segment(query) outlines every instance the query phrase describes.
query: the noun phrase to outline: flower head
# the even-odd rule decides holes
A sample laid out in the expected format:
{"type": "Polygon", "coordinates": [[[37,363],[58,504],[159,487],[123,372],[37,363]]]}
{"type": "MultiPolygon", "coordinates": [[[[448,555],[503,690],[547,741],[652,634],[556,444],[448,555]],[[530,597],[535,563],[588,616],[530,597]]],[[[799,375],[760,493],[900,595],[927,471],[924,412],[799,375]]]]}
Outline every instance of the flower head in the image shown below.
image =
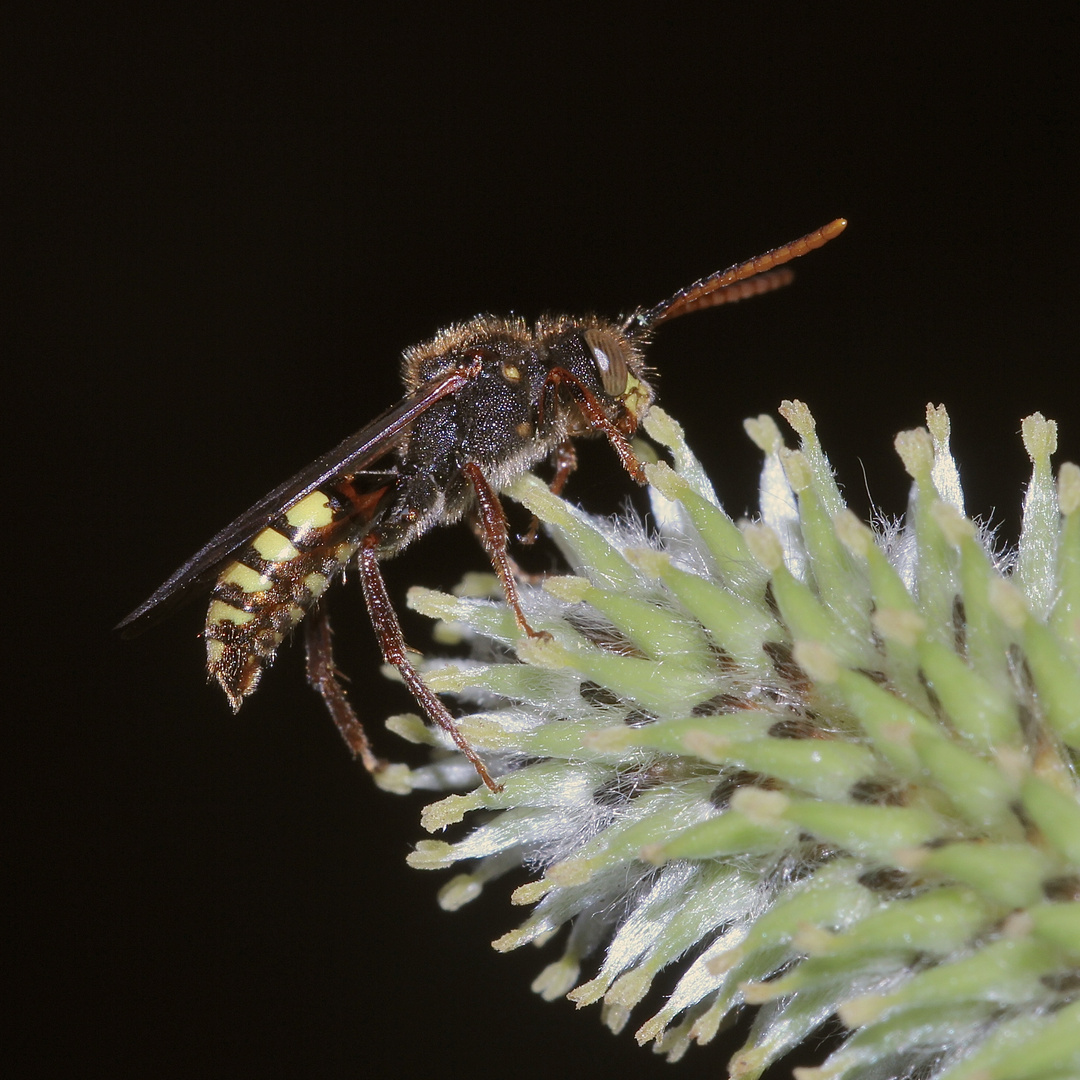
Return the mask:
{"type": "MultiPolygon", "coordinates": [[[[1074,762],[1080,746],[1080,469],[1068,463],[1051,475],[1056,427],[1036,414],[1023,422],[1024,442],[1033,463],[1018,551],[996,555],[988,531],[966,517],[944,409],[928,408],[927,427],[898,435],[895,446],[913,483],[907,521],[868,527],[847,510],[804,404],[786,401],[780,412],[800,437],[799,449],[788,449],[770,417],[746,423],[764,458],[759,521],[735,523],[726,515],[675,422],[654,407],[644,426],[672,459],[647,466],[655,528],[590,518],[528,475],[507,490],[547,525],[574,572],[524,591],[529,620],[550,637],[522,640],[511,611],[471,580],[457,597],[412,589],[410,606],[441,621],[441,634],[473,641],[475,660],[428,665],[427,683],[474,709],[460,728],[501,777],[504,789],[453,794],[425,809],[428,830],[476,821],[456,842],[421,841],[409,861],[418,868],[468,867],[440,891],[442,906],[455,909],[504,872],[523,865],[535,875],[511,900],[531,909],[522,924],[493,943],[501,951],[562,934],[562,955],[539,974],[533,987],[547,999],[567,995],[580,1006],[599,1003],[610,1028],[622,1029],[662,968],[677,964],[674,988],[658,1013],[637,1021],[636,1037],[677,1059],[692,1042],[707,1043],[733,1009],[758,1007],[750,1038],[729,1064],[733,1076],[754,1077],[836,1015],[850,1034],[819,1068],[798,1070],[802,1080],[880,1076],[1032,1078],[1080,1075],[1080,799],[1074,762]]],[[[390,721],[401,735],[442,748],[430,765],[408,773],[407,787],[467,789],[476,774],[414,716],[390,721]]]]}

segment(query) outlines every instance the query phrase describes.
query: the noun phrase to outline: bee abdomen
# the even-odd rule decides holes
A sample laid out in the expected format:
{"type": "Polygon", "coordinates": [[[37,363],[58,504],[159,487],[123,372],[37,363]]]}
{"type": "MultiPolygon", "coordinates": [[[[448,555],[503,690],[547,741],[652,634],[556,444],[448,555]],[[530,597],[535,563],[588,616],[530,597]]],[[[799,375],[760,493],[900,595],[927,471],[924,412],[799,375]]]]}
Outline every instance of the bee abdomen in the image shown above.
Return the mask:
{"type": "Polygon", "coordinates": [[[238,710],[244,698],[254,691],[263,671],[271,662],[286,636],[294,629],[355,554],[363,524],[349,520],[355,507],[335,493],[318,491],[304,497],[264,528],[223,568],[212,591],[205,626],[208,673],[219,681],[234,711],[238,710]]]}

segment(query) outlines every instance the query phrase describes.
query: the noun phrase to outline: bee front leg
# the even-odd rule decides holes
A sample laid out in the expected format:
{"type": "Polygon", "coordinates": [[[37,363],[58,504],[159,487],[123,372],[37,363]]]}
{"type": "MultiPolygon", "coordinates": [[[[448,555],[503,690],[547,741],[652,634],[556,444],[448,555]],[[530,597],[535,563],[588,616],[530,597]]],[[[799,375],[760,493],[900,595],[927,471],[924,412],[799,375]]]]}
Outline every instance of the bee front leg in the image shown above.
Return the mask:
{"type": "Polygon", "coordinates": [[[476,493],[479,507],[480,539],[502,586],[506,601],[513,611],[519,628],[531,638],[551,638],[546,632],[534,630],[528,622],[522,610],[516,581],[507,551],[508,533],[506,518],[498,496],[488,483],[479,466],[472,462],[466,462],[462,469],[476,493]]]}
{"type": "MultiPolygon", "coordinates": [[[[608,417],[590,389],[568,370],[556,367],[549,372],[545,381],[543,395],[549,386],[556,389],[565,382],[571,389],[578,405],[591,427],[605,436],[625,469],[636,482],[643,485],[647,483],[643,466],[634,453],[626,434],[608,417]]],[[[637,422],[632,420],[631,433],[637,422]]]]}
{"type": "Polygon", "coordinates": [[[307,656],[307,678],[310,685],[320,694],[334,722],[354,757],[358,757],[369,772],[375,774],[386,768],[387,763],[376,756],[364,729],[347,697],[342,681],[344,677],[336,667],[332,649],[332,631],[325,603],[320,603],[308,615],[305,622],[305,640],[307,656]]]}
{"type": "Polygon", "coordinates": [[[398,670],[407,687],[432,721],[445,730],[491,791],[499,792],[504,789],[491,778],[484,764],[460,731],[445,705],[422,680],[409,661],[407,648],[399,621],[391,603],[379,565],[377,550],[380,542],[378,534],[371,532],[361,542],[359,561],[361,583],[368,610],[384,659],[398,670]]]}

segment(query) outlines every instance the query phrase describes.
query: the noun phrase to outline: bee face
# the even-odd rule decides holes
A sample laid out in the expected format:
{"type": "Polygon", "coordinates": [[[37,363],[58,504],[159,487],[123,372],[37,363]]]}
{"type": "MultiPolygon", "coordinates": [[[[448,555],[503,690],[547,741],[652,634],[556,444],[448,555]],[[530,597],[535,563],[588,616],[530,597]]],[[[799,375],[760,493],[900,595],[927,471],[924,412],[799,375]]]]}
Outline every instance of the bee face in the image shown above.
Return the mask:
{"type": "Polygon", "coordinates": [[[639,348],[617,328],[608,326],[595,328],[585,332],[584,339],[600,377],[602,389],[618,402],[623,414],[615,418],[628,433],[632,434],[652,403],[655,393],[646,376],[646,366],[639,348]]]}
{"type": "MultiPolygon", "coordinates": [[[[548,370],[559,368],[572,375],[577,386],[588,391],[610,420],[626,434],[633,433],[654,398],[654,392],[648,380],[641,339],[635,339],[614,323],[593,316],[571,320],[560,320],[540,324],[537,331],[548,370]]],[[[574,429],[577,434],[596,427],[584,415],[574,429]]]]}

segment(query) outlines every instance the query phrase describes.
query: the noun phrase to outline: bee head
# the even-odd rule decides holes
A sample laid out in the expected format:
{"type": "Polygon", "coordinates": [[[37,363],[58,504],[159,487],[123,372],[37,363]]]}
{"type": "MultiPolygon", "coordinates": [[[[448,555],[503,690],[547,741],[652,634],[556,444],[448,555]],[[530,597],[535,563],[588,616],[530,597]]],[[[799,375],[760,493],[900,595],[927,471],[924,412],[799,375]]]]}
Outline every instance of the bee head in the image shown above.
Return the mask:
{"type": "Polygon", "coordinates": [[[582,339],[599,379],[599,384],[605,393],[616,400],[627,412],[631,430],[635,429],[654,398],[654,391],[645,378],[645,365],[639,349],[628,336],[615,327],[601,323],[590,327],[583,332],[582,339]]]}

